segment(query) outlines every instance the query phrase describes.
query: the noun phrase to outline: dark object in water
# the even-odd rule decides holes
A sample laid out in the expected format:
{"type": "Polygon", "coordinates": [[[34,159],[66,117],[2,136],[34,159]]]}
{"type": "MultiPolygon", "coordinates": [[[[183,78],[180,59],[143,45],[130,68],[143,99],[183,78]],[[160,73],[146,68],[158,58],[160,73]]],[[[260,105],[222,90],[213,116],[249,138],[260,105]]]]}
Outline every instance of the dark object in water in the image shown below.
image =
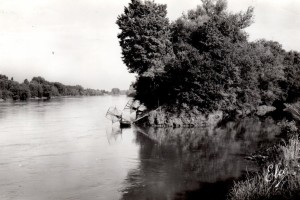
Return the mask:
{"type": "Polygon", "coordinates": [[[115,107],[110,107],[112,108],[109,108],[106,114],[106,118],[110,119],[112,122],[113,123],[118,122],[120,123],[120,127],[122,128],[129,127],[131,126],[131,122],[130,121],[123,118],[122,113],[122,112],[115,107]]]}
{"type": "MultiPolygon", "coordinates": [[[[107,112],[106,114],[106,118],[110,119],[112,122],[113,123],[118,122],[120,123],[120,127],[123,128],[130,127],[132,123],[130,120],[126,119],[122,116],[122,111],[118,109],[115,107],[110,107],[107,112]]],[[[128,101],[123,110],[129,110],[130,113],[135,112],[136,112],[136,119],[133,123],[137,122],[141,118],[143,118],[147,115],[142,116],[142,114],[146,111],[146,107],[138,101],[133,99],[128,101]]]]}
{"type": "Polygon", "coordinates": [[[120,127],[122,128],[126,128],[131,126],[131,122],[126,120],[121,120],[120,123],[120,127]]]}

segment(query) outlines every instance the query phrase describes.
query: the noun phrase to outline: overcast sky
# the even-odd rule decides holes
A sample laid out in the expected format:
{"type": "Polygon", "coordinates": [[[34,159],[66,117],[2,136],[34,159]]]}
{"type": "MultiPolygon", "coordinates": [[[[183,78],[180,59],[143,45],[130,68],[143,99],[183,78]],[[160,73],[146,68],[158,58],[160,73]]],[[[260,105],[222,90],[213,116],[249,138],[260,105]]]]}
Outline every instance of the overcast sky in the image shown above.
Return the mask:
{"type": "MultiPolygon", "coordinates": [[[[82,86],[109,90],[114,87],[127,89],[134,78],[135,74],[129,74],[121,59],[121,51],[117,38],[118,28],[115,22],[118,15],[122,13],[124,8],[130,0],[4,0],[0,0],[0,73],[13,76],[15,80],[22,81],[26,78],[30,79],[34,76],[40,75],[50,81],[57,81],[67,84],[81,84],[82,86]]],[[[229,11],[245,11],[248,6],[255,6],[255,23],[247,30],[251,40],[262,38],[279,41],[285,49],[300,50],[300,0],[228,0],[229,11]]],[[[200,0],[155,0],[159,3],[164,3],[168,5],[168,16],[170,20],[174,20],[184,12],[195,7],[200,4],[200,0]]]]}

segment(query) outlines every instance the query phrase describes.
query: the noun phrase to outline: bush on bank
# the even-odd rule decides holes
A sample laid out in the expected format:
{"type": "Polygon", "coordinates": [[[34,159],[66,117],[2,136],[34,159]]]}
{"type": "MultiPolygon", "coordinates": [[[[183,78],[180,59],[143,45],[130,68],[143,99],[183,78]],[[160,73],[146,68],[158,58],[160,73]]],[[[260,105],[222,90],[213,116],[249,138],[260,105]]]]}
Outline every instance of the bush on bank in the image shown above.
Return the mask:
{"type": "Polygon", "coordinates": [[[300,199],[300,142],[299,138],[300,134],[295,121],[283,121],[279,123],[282,135],[287,140],[281,144],[277,144],[274,151],[270,151],[268,156],[273,158],[271,159],[267,159],[260,172],[259,172],[253,176],[249,176],[243,181],[236,182],[230,192],[229,197],[230,200],[275,200],[285,200],[300,199]]]}
{"type": "Polygon", "coordinates": [[[289,199],[300,199],[300,165],[299,160],[300,152],[300,142],[298,138],[294,138],[289,140],[287,144],[279,147],[282,152],[282,156],[281,161],[273,163],[269,163],[263,170],[263,171],[257,174],[253,177],[248,177],[245,181],[236,182],[229,195],[231,200],[272,200],[276,199],[280,200],[289,199]]]}

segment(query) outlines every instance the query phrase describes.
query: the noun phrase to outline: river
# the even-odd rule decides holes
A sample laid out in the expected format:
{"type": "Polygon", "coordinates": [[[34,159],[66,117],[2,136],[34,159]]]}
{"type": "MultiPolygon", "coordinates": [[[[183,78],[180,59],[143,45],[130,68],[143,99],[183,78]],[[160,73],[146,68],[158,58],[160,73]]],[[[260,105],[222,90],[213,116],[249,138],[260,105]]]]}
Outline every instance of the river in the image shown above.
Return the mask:
{"type": "Polygon", "coordinates": [[[120,130],[117,124],[113,124],[105,118],[106,111],[111,106],[123,108],[129,99],[124,96],[102,96],[98,97],[64,98],[52,99],[48,101],[6,102],[0,102],[0,200],[104,200],[131,199],[135,200],[158,199],[166,200],[181,199],[224,199],[233,182],[242,176],[247,171],[256,171],[256,165],[244,159],[244,156],[255,151],[258,147],[266,142],[274,139],[279,130],[271,121],[263,123],[256,120],[247,119],[237,123],[230,122],[222,128],[212,129],[162,129],[133,127],[120,130]]]}

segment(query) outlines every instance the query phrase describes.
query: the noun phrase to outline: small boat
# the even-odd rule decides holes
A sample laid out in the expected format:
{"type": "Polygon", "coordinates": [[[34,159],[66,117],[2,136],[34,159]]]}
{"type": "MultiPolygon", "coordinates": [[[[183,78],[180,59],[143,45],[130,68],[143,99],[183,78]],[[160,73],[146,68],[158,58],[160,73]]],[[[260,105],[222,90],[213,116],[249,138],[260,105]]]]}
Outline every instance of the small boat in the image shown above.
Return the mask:
{"type": "Polygon", "coordinates": [[[126,128],[131,126],[131,122],[127,120],[121,119],[120,122],[120,127],[122,128],[126,128]]]}
{"type": "Polygon", "coordinates": [[[115,107],[110,107],[107,112],[106,114],[106,118],[110,119],[112,122],[113,123],[118,122],[120,123],[120,127],[123,128],[130,127],[131,125],[131,121],[127,120],[122,116],[122,112],[115,107]]]}
{"type": "MultiPolygon", "coordinates": [[[[130,127],[133,122],[131,120],[124,117],[122,111],[118,109],[115,107],[110,107],[107,112],[106,114],[106,118],[110,119],[112,122],[113,123],[118,122],[120,123],[120,127],[123,128],[130,127]]],[[[145,111],[146,109],[146,107],[138,101],[136,100],[129,100],[125,106],[123,110],[124,111],[129,111],[130,114],[134,112],[136,113],[136,119],[140,118],[145,111]]],[[[130,118],[129,116],[128,118],[130,118]]]]}

